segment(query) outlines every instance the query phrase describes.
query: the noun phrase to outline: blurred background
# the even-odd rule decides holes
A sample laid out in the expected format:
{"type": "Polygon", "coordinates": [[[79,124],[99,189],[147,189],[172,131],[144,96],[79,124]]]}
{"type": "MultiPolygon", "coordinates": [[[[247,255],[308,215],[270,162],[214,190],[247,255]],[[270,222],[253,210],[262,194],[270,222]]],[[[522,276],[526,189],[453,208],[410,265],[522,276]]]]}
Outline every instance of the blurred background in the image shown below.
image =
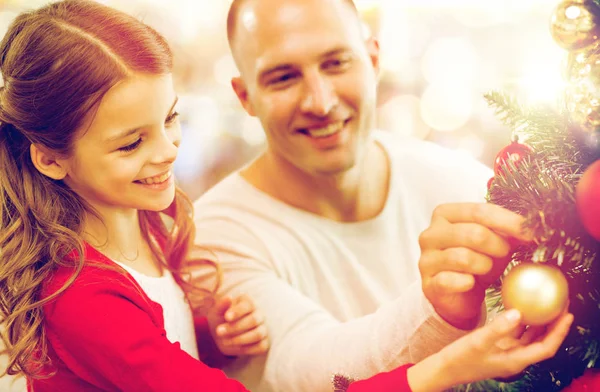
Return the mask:
{"type": "MultiPolygon", "coordinates": [[[[558,1],[544,0],[355,0],[367,28],[380,39],[382,70],[379,89],[379,128],[412,135],[470,154],[491,167],[497,152],[509,142],[509,130],[500,123],[482,97],[485,92],[495,89],[510,92],[531,103],[555,104],[562,84],[561,69],[565,54],[553,41],[549,32],[549,18],[558,1]]],[[[236,70],[228,50],[225,29],[225,19],[230,0],[101,0],[106,4],[139,17],[165,35],[172,45],[176,56],[176,76],[184,141],[176,165],[176,174],[182,188],[194,199],[229,173],[252,159],[264,147],[264,136],[257,120],[246,115],[228,84],[236,70]]],[[[46,4],[48,0],[0,0],[0,36],[4,34],[10,22],[19,12],[46,4]]],[[[0,379],[0,391],[9,391],[8,379],[0,379]]]]}
{"type": "MultiPolygon", "coordinates": [[[[549,18],[558,1],[544,0],[355,0],[367,27],[380,39],[382,55],[382,70],[379,92],[379,127],[394,132],[412,134],[472,155],[491,167],[497,152],[509,142],[509,131],[497,119],[482,97],[490,89],[500,89],[518,94],[520,98],[539,103],[555,103],[561,83],[561,69],[564,53],[553,41],[549,32],[549,18]]],[[[225,29],[225,20],[230,0],[101,0],[106,4],[135,15],[154,27],[168,38],[176,54],[176,75],[184,140],[176,166],[176,173],[182,188],[194,199],[201,195],[206,189],[257,154],[264,145],[264,137],[259,123],[243,111],[229,84],[230,78],[237,73],[228,50],[225,29]]],[[[0,0],[0,34],[4,34],[9,23],[21,11],[46,4],[49,0],[0,0]]]]}

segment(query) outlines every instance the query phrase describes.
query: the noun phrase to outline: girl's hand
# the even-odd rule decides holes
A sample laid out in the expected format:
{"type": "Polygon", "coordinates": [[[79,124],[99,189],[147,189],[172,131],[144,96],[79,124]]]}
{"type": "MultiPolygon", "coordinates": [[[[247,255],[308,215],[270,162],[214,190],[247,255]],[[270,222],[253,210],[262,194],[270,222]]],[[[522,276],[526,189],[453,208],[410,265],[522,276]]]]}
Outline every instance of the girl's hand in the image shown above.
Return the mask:
{"type": "Polygon", "coordinates": [[[519,311],[512,309],[501,314],[488,324],[483,326],[464,336],[446,347],[439,352],[425,359],[408,370],[409,383],[414,392],[431,391],[440,391],[456,385],[492,378],[505,378],[519,373],[529,366],[554,356],[567,335],[573,320],[573,315],[566,312],[548,326],[524,329],[519,311]]]}
{"type": "Polygon", "coordinates": [[[261,312],[255,308],[253,301],[247,295],[242,295],[233,299],[226,297],[219,300],[209,312],[207,317],[211,333],[220,351],[227,356],[233,356],[254,355],[266,353],[269,348],[268,332],[264,323],[264,318],[261,312]]]}

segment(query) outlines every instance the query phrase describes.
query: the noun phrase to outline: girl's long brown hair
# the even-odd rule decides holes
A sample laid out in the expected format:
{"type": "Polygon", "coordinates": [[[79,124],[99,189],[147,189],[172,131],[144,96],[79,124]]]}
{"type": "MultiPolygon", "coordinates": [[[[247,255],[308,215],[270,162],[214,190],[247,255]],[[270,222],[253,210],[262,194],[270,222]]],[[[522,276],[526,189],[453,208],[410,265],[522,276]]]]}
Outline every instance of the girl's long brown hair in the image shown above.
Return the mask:
{"type": "MultiPolygon", "coordinates": [[[[77,132],[108,90],[118,82],[134,73],[162,75],[172,73],[172,53],[164,38],[154,30],[131,16],[93,1],[81,0],[65,0],[20,15],[14,20],[0,44],[0,68],[4,84],[0,91],[0,323],[2,339],[9,354],[8,374],[23,374],[29,377],[42,377],[41,371],[49,361],[44,334],[43,306],[67,289],[84,266],[82,232],[83,214],[95,213],[81,198],[61,181],[56,181],[44,176],[33,166],[30,156],[30,144],[35,143],[64,156],[69,156],[77,132]],[[40,297],[40,289],[58,266],[69,262],[65,255],[75,249],[81,257],[73,263],[75,273],[62,289],[46,299],[40,297]]],[[[188,198],[177,188],[174,204],[169,208],[174,222],[169,230],[158,212],[140,211],[140,224],[147,240],[150,232],[163,234],[167,239],[164,254],[152,247],[159,259],[168,261],[168,266],[180,283],[185,283],[179,273],[193,241],[192,207],[188,198]]]]}

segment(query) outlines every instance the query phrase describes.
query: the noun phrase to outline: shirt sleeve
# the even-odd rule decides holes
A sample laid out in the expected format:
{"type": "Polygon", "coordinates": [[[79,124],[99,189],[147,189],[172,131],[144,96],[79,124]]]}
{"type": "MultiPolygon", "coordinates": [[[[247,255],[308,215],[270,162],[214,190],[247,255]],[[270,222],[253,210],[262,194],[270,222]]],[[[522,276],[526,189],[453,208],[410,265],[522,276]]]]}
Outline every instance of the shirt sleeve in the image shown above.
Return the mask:
{"type": "Polygon", "coordinates": [[[408,382],[408,370],[413,364],[407,364],[389,372],[384,372],[376,375],[368,379],[352,382],[346,391],[347,392],[370,392],[374,391],[383,392],[413,392],[408,382]]]}
{"type": "MultiPolygon", "coordinates": [[[[261,382],[265,387],[288,392],[299,391],[325,391],[331,389],[331,378],[338,373],[345,374],[355,379],[364,379],[407,363],[414,363],[435,352],[466,333],[451,326],[438,317],[422,293],[420,283],[416,282],[407,288],[402,296],[382,306],[372,314],[345,322],[341,322],[319,304],[301,293],[285,280],[277,275],[266,255],[260,249],[260,242],[250,231],[224,219],[196,219],[197,243],[219,262],[223,273],[221,294],[245,293],[251,297],[260,311],[264,314],[272,346],[267,356],[250,359],[255,364],[245,366],[253,372],[262,367],[263,371],[261,382]]],[[[199,280],[203,273],[196,270],[195,275],[199,280]]],[[[278,262],[294,263],[292,258],[278,262]]]]}
{"type": "Polygon", "coordinates": [[[239,382],[229,379],[219,370],[210,368],[180,349],[179,343],[172,344],[167,338],[165,330],[159,327],[147,310],[154,306],[163,314],[159,304],[145,301],[138,293],[132,293],[136,288],[129,283],[110,276],[103,276],[105,282],[83,276],[45,308],[45,329],[47,338],[53,350],[60,359],[77,376],[91,384],[106,390],[139,391],[194,391],[198,390],[247,391],[239,382]]]}

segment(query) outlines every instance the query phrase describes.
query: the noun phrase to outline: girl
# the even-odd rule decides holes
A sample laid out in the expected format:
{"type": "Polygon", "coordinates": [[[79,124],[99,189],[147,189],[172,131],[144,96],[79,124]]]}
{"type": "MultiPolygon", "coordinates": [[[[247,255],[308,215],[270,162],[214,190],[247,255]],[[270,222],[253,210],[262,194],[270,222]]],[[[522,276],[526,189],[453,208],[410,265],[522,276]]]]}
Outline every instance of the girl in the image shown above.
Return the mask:
{"type": "MultiPolygon", "coordinates": [[[[199,361],[198,357],[217,365],[227,358],[215,355],[215,345],[226,355],[259,354],[267,349],[264,327],[248,298],[225,299],[213,307],[207,322],[197,324],[201,340],[198,354],[191,311],[181,288],[187,288],[180,266],[193,238],[189,200],[174,185],[172,169],[180,141],[180,129],[176,109],[177,98],[171,77],[172,59],[168,45],[157,32],[129,16],[91,1],[64,1],[16,17],[0,45],[0,69],[5,83],[0,93],[0,319],[6,328],[2,335],[10,356],[8,374],[25,374],[29,388],[38,391],[79,391],[112,390],[140,391],[203,390],[235,391],[243,387],[199,361]],[[206,339],[209,327],[217,339],[206,339]],[[172,218],[160,213],[167,210],[172,218]]],[[[202,295],[190,290],[188,295],[202,295]]]]}
{"type": "MultiPolygon", "coordinates": [[[[189,202],[174,184],[172,169],[181,137],[175,109],[177,101],[171,76],[172,60],[168,45],[158,33],[130,16],[91,1],[65,0],[19,16],[10,27],[0,46],[0,67],[5,85],[0,94],[0,313],[7,332],[2,334],[10,355],[9,374],[25,374],[30,391],[245,391],[243,386],[197,360],[190,310],[179,285],[190,295],[203,295],[191,288],[181,267],[193,237],[189,202]]],[[[510,337],[519,331],[519,313],[508,312],[489,325],[475,331],[422,362],[349,385],[349,391],[434,391],[455,384],[493,376],[507,376],[554,353],[566,333],[573,317],[567,314],[532,344],[530,333],[519,340],[510,337]]],[[[211,351],[209,345],[217,345],[225,355],[260,354],[268,348],[263,324],[247,297],[233,300],[226,299],[215,305],[200,330],[219,331],[214,342],[199,345],[201,358],[211,351]]]]}

